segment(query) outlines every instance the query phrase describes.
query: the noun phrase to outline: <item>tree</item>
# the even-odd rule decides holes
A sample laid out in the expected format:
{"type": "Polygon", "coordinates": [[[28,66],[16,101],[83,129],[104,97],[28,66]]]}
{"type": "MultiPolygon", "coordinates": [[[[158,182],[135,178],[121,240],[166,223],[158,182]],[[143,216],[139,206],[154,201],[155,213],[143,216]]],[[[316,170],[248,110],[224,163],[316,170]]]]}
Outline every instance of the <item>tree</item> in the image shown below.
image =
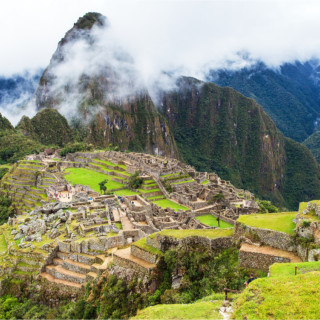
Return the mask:
{"type": "Polygon", "coordinates": [[[137,171],[132,175],[130,176],[129,181],[128,183],[130,188],[132,189],[136,189],[140,188],[141,184],[142,186],[143,180],[139,175],[139,172],[137,171]]]}
{"type": "Polygon", "coordinates": [[[106,179],[104,180],[99,183],[100,189],[100,191],[103,191],[104,195],[105,193],[107,189],[108,188],[104,185],[108,182],[108,179],[106,179]]]}

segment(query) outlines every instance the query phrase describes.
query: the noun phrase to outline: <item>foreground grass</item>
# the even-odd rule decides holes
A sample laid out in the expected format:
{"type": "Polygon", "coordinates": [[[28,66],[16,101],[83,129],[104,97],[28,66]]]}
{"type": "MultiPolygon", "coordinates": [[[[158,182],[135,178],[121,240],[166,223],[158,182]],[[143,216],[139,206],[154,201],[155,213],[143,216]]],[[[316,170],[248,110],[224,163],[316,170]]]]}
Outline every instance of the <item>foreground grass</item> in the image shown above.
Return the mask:
{"type": "MultiPolygon", "coordinates": [[[[196,217],[197,220],[206,225],[213,227],[218,227],[218,223],[217,218],[210,214],[206,215],[196,217]]],[[[220,219],[220,227],[223,228],[233,228],[233,225],[230,224],[220,219]]]]}
{"type": "Polygon", "coordinates": [[[308,272],[319,271],[320,271],[320,261],[316,261],[312,262],[290,263],[276,263],[270,266],[270,277],[289,276],[294,276],[295,274],[295,266],[297,266],[297,274],[303,274],[308,272]]]}
{"type": "Polygon", "coordinates": [[[233,234],[233,229],[191,229],[179,230],[169,229],[165,229],[161,231],[157,234],[164,236],[168,236],[180,239],[182,238],[194,236],[205,237],[209,237],[207,238],[213,239],[221,237],[225,237],[232,236],[233,234]]]}
{"type": "Polygon", "coordinates": [[[222,301],[215,301],[213,302],[198,302],[191,304],[168,304],[152,306],[142,310],[137,313],[136,317],[130,319],[222,319],[222,317],[219,313],[219,309],[222,305],[222,301]]]}
{"type": "Polygon", "coordinates": [[[258,279],[252,282],[244,292],[238,298],[234,306],[235,311],[233,315],[235,319],[320,319],[320,307],[319,309],[320,293],[319,289],[320,283],[320,272],[312,272],[310,273],[294,276],[289,276],[277,277],[258,279]]]}
{"type": "Polygon", "coordinates": [[[63,177],[69,182],[74,185],[77,184],[87,185],[88,186],[93,190],[100,193],[100,188],[98,184],[102,181],[106,179],[108,180],[107,185],[106,183],[107,190],[115,189],[119,188],[124,187],[124,185],[120,183],[111,180],[111,177],[107,175],[87,169],[83,168],[67,168],[64,172],[69,173],[63,177]]]}
{"type": "Polygon", "coordinates": [[[180,210],[178,209],[185,210],[190,210],[190,209],[175,202],[167,199],[163,199],[161,200],[157,200],[152,202],[154,203],[161,207],[161,208],[166,209],[168,207],[174,210],[180,210]]]}
{"type": "Polygon", "coordinates": [[[294,232],[295,226],[293,219],[295,219],[297,212],[286,212],[284,213],[261,214],[247,215],[243,215],[239,217],[238,221],[246,225],[253,227],[268,229],[287,233],[293,236],[294,232]]]}

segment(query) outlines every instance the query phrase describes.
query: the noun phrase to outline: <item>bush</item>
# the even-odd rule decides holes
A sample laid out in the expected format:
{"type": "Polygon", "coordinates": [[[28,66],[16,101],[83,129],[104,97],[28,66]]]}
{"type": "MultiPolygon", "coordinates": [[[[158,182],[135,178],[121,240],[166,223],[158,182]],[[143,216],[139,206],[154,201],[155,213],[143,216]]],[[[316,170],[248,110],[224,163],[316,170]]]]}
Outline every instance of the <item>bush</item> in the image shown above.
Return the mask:
{"type": "Polygon", "coordinates": [[[139,172],[137,171],[132,175],[131,175],[129,179],[128,184],[131,189],[136,189],[140,188],[143,182],[143,179],[139,176],[139,172]]]}
{"type": "Polygon", "coordinates": [[[78,142],[76,143],[68,144],[63,148],[62,148],[60,152],[60,156],[64,157],[65,156],[69,153],[72,153],[84,151],[89,151],[93,150],[93,145],[82,142],[78,142]]]}
{"type": "Polygon", "coordinates": [[[279,212],[278,208],[271,203],[270,201],[264,200],[259,200],[258,203],[259,207],[259,211],[262,213],[274,213],[279,212]]]}

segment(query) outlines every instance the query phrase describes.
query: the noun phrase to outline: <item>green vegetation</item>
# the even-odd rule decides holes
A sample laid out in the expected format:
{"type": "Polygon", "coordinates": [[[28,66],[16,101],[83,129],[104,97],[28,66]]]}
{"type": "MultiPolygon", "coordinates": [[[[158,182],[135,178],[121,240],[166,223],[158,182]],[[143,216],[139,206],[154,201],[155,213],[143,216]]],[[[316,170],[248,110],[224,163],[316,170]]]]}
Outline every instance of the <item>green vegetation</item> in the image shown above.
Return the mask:
{"type": "Polygon", "coordinates": [[[108,188],[104,185],[107,184],[108,180],[109,179],[105,179],[99,183],[98,184],[101,192],[102,190],[104,194],[105,194],[105,193],[107,189],[108,188]]]}
{"type": "Polygon", "coordinates": [[[275,263],[271,265],[269,270],[270,272],[270,277],[292,276],[296,275],[295,274],[295,268],[297,265],[297,274],[304,274],[308,272],[319,271],[320,271],[320,263],[319,261],[315,261],[313,262],[289,263],[275,263]]]}
{"type": "Polygon", "coordinates": [[[250,283],[248,287],[238,298],[234,306],[234,318],[237,319],[314,319],[320,319],[320,313],[319,304],[320,294],[319,290],[320,282],[320,272],[313,272],[294,276],[287,276],[258,279],[250,283]]]}
{"type": "Polygon", "coordinates": [[[254,66],[235,71],[221,70],[213,75],[212,81],[219,85],[231,87],[248,97],[256,100],[263,108],[268,115],[272,118],[276,125],[286,136],[301,142],[314,132],[314,119],[319,118],[319,111],[318,107],[320,102],[317,84],[314,83],[312,75],[314,69],[309,62],[305,63],[288,63],[281,65],[277,71],[267,67],[264,63],[259,62],[254,66]]]}
{"type": "Polygon", "coordinates": [[[37,141],[45,145],[55,145],[61,147],[73,140],[73,133],[67,121],[56,109],[52,108],[48,108],[40,110],[32,119],[24,116],[21,120],[17,126],[17,129],[23,132],[24,135],[28,136],[37,141]]]}
{"type": "Polygon", "coordinates": [[[180,239],[182,238],[196,236],[203,237],[207,237],[211,239],[213,239],[221,237],[228,237],[233,235],[233,229],[192,229],[178,230],[164,229],[158,233],[159,235],[172,237],[180,239]]]}
{"type": "Polygon", "coordinates": [[[137,312],[137,316],[129,319],[222,319],[222,317],[219,313],[219,309],[222,305],[222,301],[217,301],[213,302],[198,302],[191,304],[168,304],[152,306],[137,312]]]}
{"type": "Polygon", "coordinates": [[[133,191],[129,189],[121,189],[123,190],[116,191],[117,196],[125,196],[136,195],[139,193],[134,191],[133,191]]]}
{"type": "Polygon", "coordinates": [[[204,180],[201,184],[205,185],[209,183],[209,180],[204,180]]]}
{"type": "Polygon", "coordinates": [[[129,179],[128,184],[130,188],[136,190],[134,189],[139,189],[141,186],[143,182],[143,179],[139,176],[139,172],[137,171],[132,175],[131,175],[129,179]]]}
{"type": "MultiPolygon", "coordinates": [[[[69,173],[64,176],[67,181],[74,185],[77,184],[87,185],[93,190],[97,192],[101,191],[100,190],[99,187],[99,183],[106,178],[106,175],[98,172],[93,171],[89,169],[83,168],[68,168],[64,172],[69,173]]],[[[106,185],[107,189],[110,190],[119,188],[124,187],[124,185],[109,179],[106,185]]]]}
{"type": "Polygon", "coordinates": [[[0,195],[0,225],[1,225],[7,222],[10,215],[11,216],[12,216],[14,212],[14,210],[11,205],[12,205],[12,201],[11,200],[8,196],[1,194],[0,195]]]}
{"type": "MultiPolygon", "coordinates": [[[[218,222],[216,217],[210,214],[206,214],[208,215],[198,216],[195,218],[200,221],[202,223],[209,226],[214,227],[218,227],[218,222]]],[[[223,228],[233,228],[233,225],[230,224],[220,219],[220,227],[223,228]]]]}
{"type": "Polygon", "coordinates": [[[165,208],[164,209],[168,207],[174,210],[180,210],[178,209],[185,210],[190,210],[190,209],[179,204],[170,200],[166,199],[161,199],[163,200],[157,200],[152,202],[163,208],[165,208]]]}
{"type": "Polygon", "coordinates": [[[204,83],[192,78],[181,78],[178,82],[178,90],[166,94],[165,101],[162,111],[166,116],[172,130],[182,159],[200,171],[216,172],[222,179],[230,181],[237,187],[249,190],[257,196],[271,201],[278,206],[296,210],[300,201],[320,198],[320,169],[309,151],[302,145],[284,137],[259,105],[252,99],[247,98],[230,88],[222,88],[209,83],[204,83]],[[273,155],[266,155],[266,147],[273,155]],[[172,114],[179,114],[179,117],[172,117],[172,114]],[[168,113],[167,105],[170,105],[170,113],[168,113]],[[198,95],[197,100],[191,98],[198,95]],[[273,188],[276,184],[280,188],[273,188]]]}
{"type": "Polygon", "coordinates": [[[249,226],[260,228],[273,230],[287,233],[294,236],[295,223],[294,225],[293,218],[294,220],[298,212],[286,212],[284,213],[262,214],[247,215],[243,215],[239,217],[237,221],[249,226]]]}
{"type": "Polygon", "coordinates": [[[0,255],[5,253],[7,250],[7,243],[3,233],[1,231],[0,238],[0,255]]]}
{"type": "Polygon", "coordinates": [[[272,204],[270,201],[264,200],[259,200],[258,202],[259,208],[259,212],[262,213],[275,213],[279,211],[277,207],[273,205],[272,204]]]}
{"type": "Polygon", "coordinates": [[[0,163],[13,163],[21,159],[28,154],[38,153],[46,148],[39,143],[25,136],[21,133],[14,130],[9,130],[1,131],[0,129],[0,163]]]}
{"type": "Polygon", "coordinates": [[[60,152],[60,156],[64,157],[65,156],[69,153],[72,153],[86,151],[92,151],[93,149],[93,145],[82,142],[78,142],[74,143],[70,143],[68,144],[63,148],[62,148],[60,152]]]}
{"type": "Polygon", "coordinates": [[[194,181],[192,178],[191,180],[187,180],[175,182],[170,183],[172,184],[181,184],[185,183],[194,182],[194,181]]]}
{"type": "Polygon", "coordinates": [[[142,249],[153,254],[160,256],[164,255],[163,254],[161,251],[152,246],[146,244],[146,238],[143,238],[133,243],[132,245],[142,249]]]}

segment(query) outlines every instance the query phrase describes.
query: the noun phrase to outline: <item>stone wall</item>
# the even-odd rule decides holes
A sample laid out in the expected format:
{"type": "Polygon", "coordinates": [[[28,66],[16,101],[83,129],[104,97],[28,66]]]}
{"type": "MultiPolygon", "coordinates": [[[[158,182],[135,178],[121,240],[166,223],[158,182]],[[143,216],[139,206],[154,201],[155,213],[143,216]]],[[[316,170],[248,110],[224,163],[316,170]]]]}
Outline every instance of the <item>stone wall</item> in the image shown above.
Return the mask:
{"type": "Polygon", "coordinates": [[[192,236],[179,239],[172,237],[164,236],[156,234],[155,238],[151,239],[150,237],[147,237],[146,244],[153,246],[159,250],[164,251],[171,249],[176,249],[174,248],[181,247],[186,249],[196,246],[203,247],[209,250],[221,250],[229,248],[234,246],[233,237],[223,237],[211,239],[207,237],[192,236]]]}
{"type": "Polygon", "coordinates": [[[152,264],[156,264],[157,263],[158,257],[156,254],[151,254],[153,253],[144,250],[134,245],[131,245],[131,254],[136,257],[140,259],[144,260],[152,264]]]}
{"type": "Polygon", "coordinates": [[[272,230],[253,227],[251,227],[244,225],[239,222],[235,222],[234,239],[238,239],[243,236],[248,238],[254,242],[259,242],[266,245],[279,249],[289,251],[296,251],[296,247],[294,243],[293,237],[286,233],[272,230]]]}
{"type": "Polygon", "coordinates": [[[256,252],[252,252],[242,251],[240,249],[239,256],[239,266],[245,268],[253,269],[257,269],[261,270],[268,271],[270,266],[274,263],[285,263],[290,262],[290,258],[281,257],[274,255],[265,254],[256,252]]]}

